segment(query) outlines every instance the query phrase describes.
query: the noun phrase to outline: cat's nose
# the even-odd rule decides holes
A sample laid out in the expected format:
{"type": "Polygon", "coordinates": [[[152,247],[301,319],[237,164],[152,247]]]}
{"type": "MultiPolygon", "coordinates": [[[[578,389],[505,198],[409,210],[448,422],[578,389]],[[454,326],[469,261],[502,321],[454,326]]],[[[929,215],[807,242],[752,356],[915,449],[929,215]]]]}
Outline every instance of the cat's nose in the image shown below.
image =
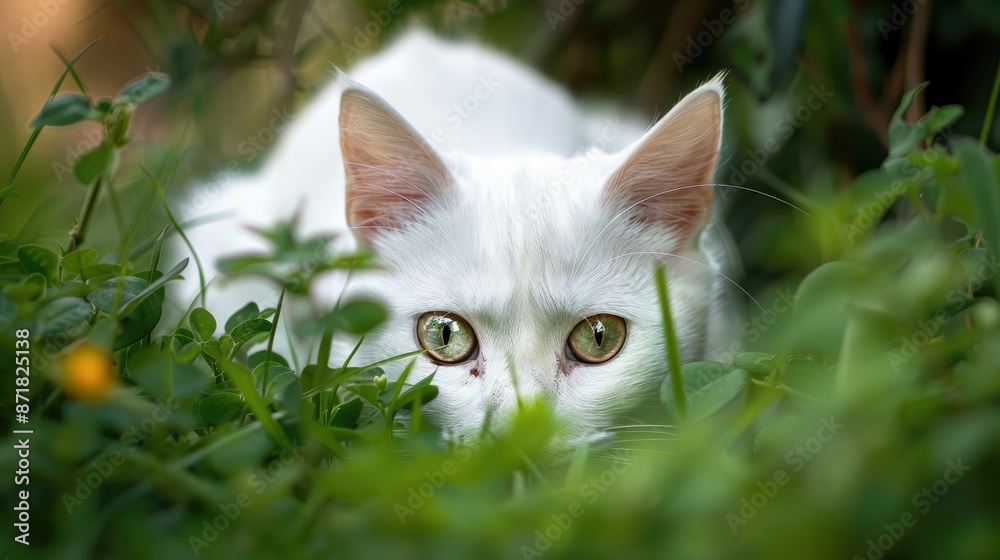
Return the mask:
{"type": "Polygon", "coordinates": [[[503,372],[498,372],[485,395],[486,400],[485,404],[491,418],[490,430],[497,435],[511,425],[518,412],[523,406],[533,404],[540,400],[546,401],[552,397],[552,388],[546,386],[542,372],[538,368],[528,367],[517,367],[512,371],[506,368],[503,372]]]}

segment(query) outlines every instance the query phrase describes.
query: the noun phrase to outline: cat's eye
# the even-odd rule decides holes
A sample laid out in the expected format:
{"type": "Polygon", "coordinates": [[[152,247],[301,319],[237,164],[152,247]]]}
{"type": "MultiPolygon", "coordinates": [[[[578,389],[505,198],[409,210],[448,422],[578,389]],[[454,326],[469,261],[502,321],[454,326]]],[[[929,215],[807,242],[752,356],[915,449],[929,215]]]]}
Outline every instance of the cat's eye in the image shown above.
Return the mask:
{"type": "Polygon", "coordinates": [[[417,325],[417,336],[420,344],[431,358],[441,363],[452,364],[463,362],[473,357],[478,345],[475,334],[468,322],[455,314],[435,311],[423,314],[419,319],[417,325]]]}
{"type": "Polygon", "coordinates": [[[626,336],[626,327],[625,320],[618,316],[607,314],[598,314],[586,318],[575,326],[568,337],[567,344],[570,356],[580,362],[591,364],[603,363],[615,357],[623,347],[626,336]]]}

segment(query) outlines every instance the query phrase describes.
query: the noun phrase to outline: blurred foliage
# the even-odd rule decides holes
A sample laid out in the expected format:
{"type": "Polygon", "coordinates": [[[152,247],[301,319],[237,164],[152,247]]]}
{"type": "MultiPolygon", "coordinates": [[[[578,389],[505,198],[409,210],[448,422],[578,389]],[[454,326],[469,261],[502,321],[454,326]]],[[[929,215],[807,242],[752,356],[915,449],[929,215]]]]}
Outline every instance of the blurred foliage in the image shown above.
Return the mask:
{"type": "MultiPolygon", "coordinates": [[[[49,100],[41,100],[24,149],[10,147],[11,174],[0,195],[0,348],[7,363],[30,345],[31,376],[5,368],[4,422],[25,410],[31,419],[30,546],[4,544],[16,558],[553,557],[997,558],[1000,551],[997,469],[1000,458],[1000,260],[1000,161],[994,153],[998,14],[990,0],[886,4],[844,0],[751,2],[553,1],[548,3],[407,1],[399,17],[383,17],[389,2],[332,3],[197,0],[147,1],[126,14],[159,67],[124,85],[115,97],[93,97],[70,59],[49,100]],[[178,222],[166,201],[171,188],[222,165],[236,151],[210,116],[222,109],[250,112],[249,105],[227,103],[228,84],[257,65],[268,65],[274,94],[266,111],[300,103],[327,78],[327,60],[346,67],[415,21],[449,35],[478,35],[528,61],[585,97],[612,98],[647,114],[666,109],[677,95],[721,68],[729,68],[726,153],[718,174],[721,198],[746,262],[747,315],[728,354],[683,367],[683,375],[664,378],[663,423],[623,434],[617,448],[579,448],[568,466],[546,468],[542,448],[555,428],[543,403],[525,408],[508,437],[442,450],[437,428],[421,420],[420,408],[437,394],[432,381],[387,380],[379,363],[328,365],[333,335],[363,335],[386,316],[376,302],[357,301],[320,311],[296,333],[318,349],[305,357],[271,352],[285,301],[302,297],[318,272],[371,266],[368,255],[327,252],[331,238],[297,239],[293,222],[260,232],[272,251],[222,263],[226,275],[261,275],[283,291],[274,310],[251,303],[215,318],[202,301],[166,302],[164,285],[182,274],[200,274],[198,263],[162,262],[164,240],[197,225],[178,222]],[[82,189],[52,182],[49,163],[33,158],[32,145],[48,128],[92,122],[101,134],[73,163],[72,175],[82,189]],[[132,130],[144,106],[156,110],[148,140],[132,130]],[[76,222],[48,208],[66,197],[75,202],[76,222]],[[168,304],[187,310],[179,324],[163,324],[168,304]],[[27,402],[15,398],[22,379],[30,379],[27,402]]],[[[0,458],[3,473],[17,471],[17,436],[5,435],[0,458]]],[[[4,486],[4,504],[18,504],[17,486],[4,486]]],[[[81,56],[100,56],[99,43],[81,50],[81,56]]]]}

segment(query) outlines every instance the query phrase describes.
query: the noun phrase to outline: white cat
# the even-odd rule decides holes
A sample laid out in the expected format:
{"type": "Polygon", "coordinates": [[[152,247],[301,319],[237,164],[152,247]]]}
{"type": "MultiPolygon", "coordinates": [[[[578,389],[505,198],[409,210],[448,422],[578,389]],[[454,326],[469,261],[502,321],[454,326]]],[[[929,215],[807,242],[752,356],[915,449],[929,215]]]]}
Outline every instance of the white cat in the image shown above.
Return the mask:
{"type": "MultiPolygon", "coordinates": [[[[206,262],[259,247],[259,241],[236,224],[270,225],[302,206],[302,234],[350,229],[357,239],[371,246],[386,271],[353,276],[345,296],[370,295],[385,302],[391,314],[384,325],[369,335],[353,363],[362,364],[425,348],[408,380],[413,383],[433,373],[440,395],[426,407],[425,414],[456,442],[479,433],[489,417],[489,429],[498,434],[508,425],[521,399],[544,398],[567,428],[551,445],[555,451],[608,437],[608,429],[639,404],[656,401],[667,367],[653,272],[657,262],[666,267],[683,358],[694,361],[723,339],[727,280],[722,275],[731,259],[720,227],[712,222],[712,179],[721,143],[723,91],[719,77],[694,90],[645,134],[627,121],[581,113],[564,92],[517,63],[477,46],[444,42],[422,32],[410,32],[388,48],[352,69],[351,80],[342,75],[296,117],[260,172],[203,189],[200,215],[235,208],[233,219],[192,229],[189,235],[206,262]]],[[[243,281],[209,293],[210,308],[224,315],[252,297],[272,306],[277,293],[262,285],[243,281]]],[[[342,277],[322,283],[314,299],[329,306],[341,295],[342,277]]],[[[184,296],[190,302],[197,290],[189,279],[184,296]]],[[[391,380],[406,364],[386,368],[391,380]]]]}

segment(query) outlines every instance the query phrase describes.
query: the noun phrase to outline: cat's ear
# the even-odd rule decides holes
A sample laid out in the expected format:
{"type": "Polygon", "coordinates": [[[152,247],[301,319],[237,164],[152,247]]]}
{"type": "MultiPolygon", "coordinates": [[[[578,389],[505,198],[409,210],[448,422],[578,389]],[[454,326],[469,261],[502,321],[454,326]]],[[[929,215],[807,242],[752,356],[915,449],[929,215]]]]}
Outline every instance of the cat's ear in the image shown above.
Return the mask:
{"type": "Polygon", "coordinates": [[[453,183],[450,173],[429,145],[396,111],[376,95],[364,89],[352,87],[342,92],[340,111],[340,140],[346,174],[346,210],[348,224],[360,239],[368,244],[381,229],[399,229],[407,222],[426,212],[433,198],[453,183]]]}
{"type": "Polygon", "coordinates": [[[665,226],[678,236],[677,248],[686,249],[692,246],[698,234],[711,217],[713,196],[712,180],[719,153],[721,137],[723,93],[721,77],[717,77],[686,96],[631,148],[623,164],[610,175],[604,190],[604,196],[609,208],[617,214],[623,212],[639,222],[665,226]]]}

